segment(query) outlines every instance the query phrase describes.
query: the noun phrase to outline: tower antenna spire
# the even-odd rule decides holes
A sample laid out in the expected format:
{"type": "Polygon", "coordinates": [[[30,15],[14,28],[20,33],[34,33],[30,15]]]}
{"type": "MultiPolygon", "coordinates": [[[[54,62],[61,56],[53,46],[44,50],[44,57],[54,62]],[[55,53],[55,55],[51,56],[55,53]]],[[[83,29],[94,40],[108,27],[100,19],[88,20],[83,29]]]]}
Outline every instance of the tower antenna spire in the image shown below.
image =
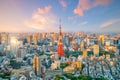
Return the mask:
{"type": "Polygon", "coordinates": [[[59,28],[61,32],[61,19],[59,19],[59,28]]]}
{"type": "Polygon", "coordinates": [[[59,28],[61,34],[61,19],[59,19],[59,28]]]}

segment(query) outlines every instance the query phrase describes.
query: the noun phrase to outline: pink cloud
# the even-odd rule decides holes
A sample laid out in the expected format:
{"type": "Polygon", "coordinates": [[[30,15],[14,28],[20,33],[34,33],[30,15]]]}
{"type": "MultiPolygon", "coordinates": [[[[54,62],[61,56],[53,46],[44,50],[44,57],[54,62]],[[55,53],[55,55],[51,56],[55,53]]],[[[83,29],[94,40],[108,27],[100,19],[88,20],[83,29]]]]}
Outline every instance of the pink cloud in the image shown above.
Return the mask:
{"type": "Polygon", "coordinates": [[[82,8],[78,7],[79,8],[74,9],[74,13],[80,15],[78,16],[83,16],[84,15],[83,12],[82,8]]]}
{"type": "Polygon", "coordinates": [[[67,3],[65,1],[61,0],[60,1],[60,3],[62,7],[67,7],[67,3]]]}
{"type": "Polygon", "coordinates": [[[39,7],[33,15],[32,14],[32,19],[31,19],[24,21],[25,25],[28,27],[38,30],[46,32],[53,31],[54,31],[56,22],[57,20],[55,15],[50,12],[51,6],[46,6],[46,7],[42,9],[40,8],[39,7]]]}
{"type": "MultiPolygon", "coordinates": [[[[28,29],[28,28],[15,25],[8,25],[4,24],[6,25],[3,24],[1,26],[0,24],[0,29],[1,27],[0,32],[8,32],[12,33],[10,32],[14,33],[15,31],[15,33],[22,32],[28,32],[28,29]]],[[[29,31],[30,30],[32,31],[34,30],[31,30],[29,27],[29,31]]]]}
{"type": "Polygon", "coordinates": [[[93,6],[103,5],[104,6],[108,5],[112,0],[95,0],[93,4],[93,6]]]}
{"type": "Polygon", "coordinates": [[[43,9],[39,8],[37,9],[38,13],[43,14],[47,13],[51,10],[51,6],[47,6],[43,9]]]}
{"type": "Polygon", "coordinates": [[[86,11],[94,7],[99,6],[104,6],[108,5],[111,1],[112,0],[79,0],[78,5],[74,10],[73,12],[78,15],[81,16],[85,15],[84,14],[84,11],[86,11]]]}
{"type": "Polygon", "coordinates": [[[118,22],[120,22],[120,19],[112,19],[114,20],[109,20],[101,24],[100,27],[103,28],[109,27],[109,26],[118,22]]]}
{"type": "Polygon", "coordinates": [[[78,6],[82,8],[83,10],[87,10],[91,7],[90,4],[90,0],[79,0],[79,2],[78,6]]]}

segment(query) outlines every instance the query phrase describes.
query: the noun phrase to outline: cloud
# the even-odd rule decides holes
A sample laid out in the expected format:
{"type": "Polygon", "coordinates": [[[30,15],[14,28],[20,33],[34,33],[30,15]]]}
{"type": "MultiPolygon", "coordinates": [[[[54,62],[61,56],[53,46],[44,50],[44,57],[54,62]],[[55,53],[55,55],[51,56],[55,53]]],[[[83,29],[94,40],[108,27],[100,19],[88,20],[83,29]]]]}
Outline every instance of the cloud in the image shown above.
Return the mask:
{"type": "Polygon", "coordinates": [[[80,23],[82,24],[80,25],[85,25],[89,22],[85,21],[80,23]]]}
{"type": "Polygon", "coordinates": [[[50,11],[52,7],[50,6],[46,6],[46,7],[42,9],[43,8],[38,8],[34,14],[33,14],[31,19],[27,20],[24,21],[25,25],[34,29],[46,32],[49,32],[54,31],[56,22],[57,21],[56,16],[51,13],[50,11]]]}
{"type": "Polygon", "coordinates": [[[76,16],[70,16],[69,15],[68,20],[73,20],[78,17],[76,16]]]}
{"type": "Polygon", "coordinates": [[[100,25],[101,28],[105,28],[111,26],[111,25],[116,23],[119,22],[120,22],[120,19],[112,19],[114,20],[110,20],[105,22],[100,25]]]}
{"type": "Polygon", "coordinates": [[[80,16],[84,16],[84,11],[86,11],[94,7],[99,6],[104,6],[108,5],[111,1],[112,0],[79,0],[78,3],[77,7],[73,10],[74,14],[76,14],[80,16]]]}
{"type": "Polygon", "coordinates": [[[109,4],[112,0],[95,0],[93,4],[93,8],[95,6],[101,5],[105,6],[109,4]]]}
{"type": "Polygon", "coordinates": [[[67,3],[63,0],[60,0],[60,3],[62,7],[67,7],[67,3]]]}
{"type": "Polygon", "coordinates": [[[37,11],[39,14],[44,14],[48,13],[51,9],[51,6],[46,6],[44,9],[38,8],[37,11]]]}
{"type": "Polygon", "coordinates": [[[19,32],[20,31],[21,31],[20,27],[19,30],[19,31],[18,30],[18,28],[15,26],[5,25],[1,25],[1,27],[0,31],[3,32],[16,32],[16,31],[19,32]],[[12,28],[11,30],[7,30],[11,28],[12,28]]]}
{"type": "Polygon", "coordinates": [[[79,7],[75,9],[74,8],[74,13],[80,16],[83,16],[83,10],[79,7]]]}
{"type": "MultiPolygon", "coordinates": [[[[12,33],[10,32],[15,33],[24,32],[28,32],[28,28],[27,27],[23,27],[15,25],[8,25],[4,24],[6,25],[0,25],[1,26],[0,29],[1,27],[0,32],[9,32],[12,33]]],[[[29,28],[29,31],[35,31],[33,29],[29,28]]]]}

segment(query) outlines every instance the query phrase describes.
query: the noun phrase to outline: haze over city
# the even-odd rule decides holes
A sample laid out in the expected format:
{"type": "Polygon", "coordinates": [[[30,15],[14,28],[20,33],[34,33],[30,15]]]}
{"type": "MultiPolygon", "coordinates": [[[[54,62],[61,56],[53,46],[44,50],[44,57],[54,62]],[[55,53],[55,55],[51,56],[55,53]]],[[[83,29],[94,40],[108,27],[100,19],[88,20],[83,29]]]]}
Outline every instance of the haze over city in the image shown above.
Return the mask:
{"type": "Polygon", "coordinates": [[[120,1],[118,0],[53,0],[55,1],[51,0],[1,0],[0,3],[0,11],[1,9],[0,18],[0,32],[57,32],[58,30],[59,23],[59,19],[63,20],[62,21],[62,25],[63,31],[78,31],[97,32],[120,32],[120,10],[120,4],[119,6],[120,1]]]}

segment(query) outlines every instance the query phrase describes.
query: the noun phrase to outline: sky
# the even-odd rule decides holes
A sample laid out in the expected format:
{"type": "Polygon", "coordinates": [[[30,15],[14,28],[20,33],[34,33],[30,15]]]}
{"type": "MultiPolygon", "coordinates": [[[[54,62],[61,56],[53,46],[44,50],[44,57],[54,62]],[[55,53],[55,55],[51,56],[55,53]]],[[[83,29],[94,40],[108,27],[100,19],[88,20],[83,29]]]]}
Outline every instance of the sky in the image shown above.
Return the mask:
{"type": "Polygon", "coordinates": [[[61,18],[62,31],[72,31],[79,32],[77,31],[94,32],[120,32],[120,0],[0,0],[0,32],[43,32],[58,32],[59,26],[59,21],[61,18]]]}

